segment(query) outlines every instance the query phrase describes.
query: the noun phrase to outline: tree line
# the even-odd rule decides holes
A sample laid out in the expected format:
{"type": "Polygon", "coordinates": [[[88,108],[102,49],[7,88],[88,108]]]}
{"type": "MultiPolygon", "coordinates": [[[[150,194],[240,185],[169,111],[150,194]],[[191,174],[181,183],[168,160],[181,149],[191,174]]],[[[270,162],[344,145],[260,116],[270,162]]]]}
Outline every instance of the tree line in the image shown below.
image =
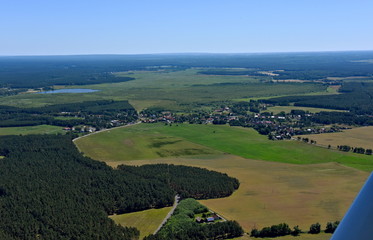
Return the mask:
{"type": "MultiPolygon", "coordinates": [[[[289,225],[285,223],[282,223],[277,225],[273,225],[270,227],[265,227],[260,230],[259,230],[255,228],[251,230],[250,236],[257,238],[277,237],[290,235],[297,236],[302,233],[305,233],[298,227],[300,226],[294,226],[293,231],[289,226],[289,225]]],[[[336,222],[327,222],[326,227],[324,231],[326,233],[334,233],[340,222],[338,221],[334,221],[336,222]]],[[[313,234],[319,234],[321,231],[321,227],[320,223],[311,224],[311,225],[308,232],[306,233],[313,234]]]]}

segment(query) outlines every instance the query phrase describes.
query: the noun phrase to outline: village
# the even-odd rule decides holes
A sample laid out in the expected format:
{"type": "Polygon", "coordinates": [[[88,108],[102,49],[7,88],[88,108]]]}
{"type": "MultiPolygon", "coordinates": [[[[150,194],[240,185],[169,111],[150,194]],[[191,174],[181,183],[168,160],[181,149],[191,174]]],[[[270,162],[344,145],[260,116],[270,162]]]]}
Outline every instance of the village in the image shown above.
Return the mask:
{"type": "Polygon", "coordinates": [[[262,135],[267,135],[270,140],[298,139],[293,137],[297,135],[339,132],[347,127],[339,125],[327,125],[318,123],[313,120],[315,113],[312,113],[300,110],[293,110],[289,113],[281,112],[276,114],[266,111],[267,107],[271,107],[271,105],[265,104],[257,104],[256,108],[250,107],[250,103],[239,103],[232,106],[223,106],[216,108],[209,112],[203,111],[198,111],[187,114],[174,113],[170,111],[143,111],[139,116],[141,122],[150,123],[162,122],[166,124],[174,124],[187,122],[190,124],[212,124],[223,125],[228,124],[232,126],[252,127],[262,135]]]}

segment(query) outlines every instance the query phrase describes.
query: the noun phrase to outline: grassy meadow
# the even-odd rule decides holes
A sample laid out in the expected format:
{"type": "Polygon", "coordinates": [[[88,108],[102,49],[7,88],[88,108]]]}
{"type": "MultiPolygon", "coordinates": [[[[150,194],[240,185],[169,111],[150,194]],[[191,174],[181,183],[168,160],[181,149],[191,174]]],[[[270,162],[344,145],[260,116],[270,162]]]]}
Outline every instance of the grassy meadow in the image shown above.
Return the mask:
{"type": "Polygon", "coordinates": [[[192,142],[179,137],[166,134],[157,131],[153,131],[146,127],[136,125],[130,127],[113,129],[86,137],[80,139],[75,142],[79,149],[87,155],[95,159],[103,161],[116,161],[144,159],[154,159],[162,157],[175,157],[189,155],[201,155],[218,153],[218,151],[192,142]]]}
{"type": "Polygon", "coordinates": [[[342,131],[344,132],[330,133],[307,135],[303,135],[300,137],[308,137],[309,139],[316,140],[318,144],[326,146],[330,145],[334,148],[337,148],[338,145],[348,145],[352,147],[362,147],[366,149],[373,149],[373,126],[367,127],[360,127],[346,130],[342,131]]]}
{"type": "MultiPolygon", "coordinates": [[[[140,71],[117,73],[118,76],[127,76],[136,78],[135,80],[126,82],[106,84],[89,85],[85,85],[84,88],[100,90],[99,92],[74,94],[69,93],[52,95],[48,94],[37,94],[31,93],[15,95],[15,96],[2,97],[2,104],[5,105],[27,107],[36,107],[49,104],[68,103],[87,101],[110,99],[117,100],[130,100],[138,111],[150,107],[155,106],[172,110],[191,110],[203,104],[208,104],[230,100],[244,98],[243,99],[302,94],[319,93],[327,93],[327,87],[320,84],[306,83],[284,83],[278,84],[261,82],[266,77],[230,76],[215,76],[198,74],[198,69],[189,69],[182,71],[140,71]]],[[[76,86],[68,86],[68,88],[76,88],[76,86]]]]}
{"type": "Polygon", "coordinates": [[[63,128],[58,126],[44,125],[39,125],[37,126],[15,127],[6,127],[0,128],[0,135],[18,135],[37,134],[53,134],[64,133],[64,132],[63,128]]]}
{"type": "Polygon", "coordinates": [[[341,110],[337,110],[321,108],[304,107],[292,106],[276,106],[272,107],[268,107],[267,110],[262,111],[265,112],[273,112],[273,114],[277,114],[281,112],[290,113],[292,109],[293,110],[300,110],[307,111],[311,113],[317,113],[322,111],[335,112],[344,112],[341,110]]]}
{"type": "Polygon", "coordinates": [[[153,233],[157,229],[171,209],[173,207],[165,207],[167,208],[155,209],[151,209],[138,212],[129,213],[125,214],[108,216],[116,223],[125,226],[136,227],[140,232],[140,239],[153,233]]]}
{"type": "Polygon", "coordinates": [[[80,150],[88,156],[101,161],[113,161],[144,159],[155,159],[161,157],[173,157],[204,154],[213,154],[219,152],[228,153],[246,158],[296,164],[310,164],[331,162],[335,162],[362,170],[369,171],[373,171],[373,157],[371,156],[349,153],[331,150],[296,141],[271,141],[265,136],[259,134],[254,130],[249,128],[209,125],[174,124],[171,126],[166,126],[162,124],[140,124],[132,127],[115,129],[80,139],[75,142],[80,150]]]}

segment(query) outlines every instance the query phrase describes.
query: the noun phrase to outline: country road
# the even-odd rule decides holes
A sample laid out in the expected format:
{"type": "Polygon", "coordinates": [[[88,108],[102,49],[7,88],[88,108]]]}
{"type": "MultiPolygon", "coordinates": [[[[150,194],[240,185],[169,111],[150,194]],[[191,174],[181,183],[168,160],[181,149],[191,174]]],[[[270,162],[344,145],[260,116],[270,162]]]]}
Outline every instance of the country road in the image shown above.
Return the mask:
{"type": "Polygon", "coordinates": [[[167,221],[170,218],[174,212],[179,202],[180,197],[178,196],[180,195],[176,195],[175,198],[175,200],[172,208],[162,222],[159,226],[154,232],[153,234],[155,235],[167,221]]]}

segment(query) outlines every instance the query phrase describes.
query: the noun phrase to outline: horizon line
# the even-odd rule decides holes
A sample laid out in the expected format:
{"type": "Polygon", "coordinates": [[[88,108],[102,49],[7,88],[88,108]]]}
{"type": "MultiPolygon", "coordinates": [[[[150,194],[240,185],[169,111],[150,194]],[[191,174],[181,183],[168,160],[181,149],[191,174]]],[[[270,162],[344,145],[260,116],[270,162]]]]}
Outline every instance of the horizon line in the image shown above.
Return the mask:
{"type": "Polygon", "coordinates": [[[275,54],[298,53],[331,53],[354,52],[368,52],[373,51],[373,49],[368,50],[326,50],[304,51],[284,51],[262,52],[220,52],[222,53],[216,52],[171,52],[167,53],[163,52],[155,53],[91,53],[57,54],[28,54],[4,55],[0,55],[0,57],[51,57],[56,56],[54,57],[63,56],[125,56],[148,55],[233,55],[266,54],[275,54]]]}

